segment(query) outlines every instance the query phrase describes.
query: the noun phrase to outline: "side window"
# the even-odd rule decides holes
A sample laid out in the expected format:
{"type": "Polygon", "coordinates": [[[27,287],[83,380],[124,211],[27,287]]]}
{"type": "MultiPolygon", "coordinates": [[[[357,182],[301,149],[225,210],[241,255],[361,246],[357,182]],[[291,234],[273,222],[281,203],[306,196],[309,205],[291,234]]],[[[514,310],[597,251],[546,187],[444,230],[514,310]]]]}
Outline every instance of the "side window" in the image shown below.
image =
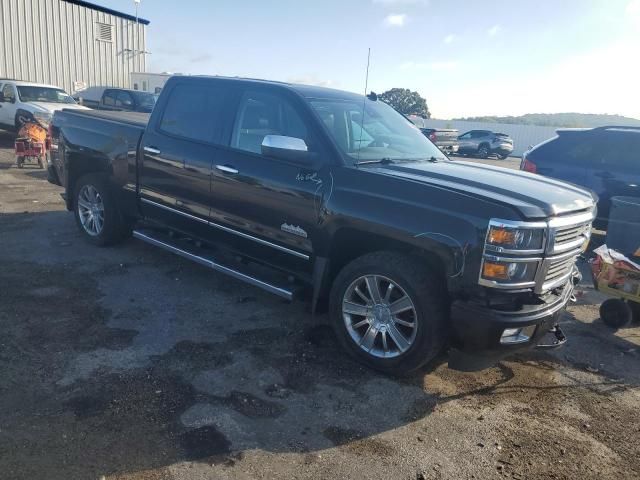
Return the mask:
{"type": "Polygon", "coordinates": [[[112,90],[108,91],[106,91],[103,98],[103,103],[108,106],[115,106],[116,100],[116,92],[112,90]]]}
{"type": "Polygon", "coordinates": [[[8,84],[6,84],[3,89],[3,95],[5,99],[5,102],[10,102],[14,100],[15,100],[16,96],[15,95],[15,91],[12,85],[8,84]]]}
{"type": "Polygon", "coordinates": [[[605,150],[601,156],[602,157],[601,166],[607,167],[628,169],[633,168],[640,172],[640,132],[624,132],[618,131],[616,132],[608,132],[607,137],[605,150]]]}
{"type": "Polygon", "coordinates": [[[218,139],[215,133],[216,121],[219,117],[226,97],[224,88],[218,85],[209,85],[185,83],[178,85],[171,91],[159,126],[160,130],[168,134],[199,141],[208,142],[214,142],[218,139]]]}
{"type": "Polygon", "coordinates": [[[299,115],[289,101],[277,95],[257,92],[248,92],[243,97],[239,105],[232,137],[231,146],[238,149],[260,154],[263,140],[266,135],[283,135],[303,139],[309,145],[307,127],[299,115]]]}
{"type": "Polygon", "coordinates": [[[597,157],[597,153],[596,144],[592,141],[588,140],[568,145],[566,146],[565,157],[573,163],[578,163],[583,164],[594,161],[597,157]]]}
{"type": "Polygon", "coordinates": [[[535,162],[565,164],[575,164],[585,167],[593,163],[598,161],[600,148],[600,143],[599,139],[586,136],[580,133],[564,133],[553,140],[542,145],[531,152],[530,156],[535,162]]]}
{"type": "Polygon", "coordinates": [[[471,132],[468,132],[464,134],[459,137],[460,139],[464,139],[464,140],[472,138],[471,137],[471,132]]]}
{"type": "Polygon", "coordinates": [[[133,107],[133,100],[131,96],[128,92],[120,91],[117,95],[115,105],[116,103],[116,107],[125,108],[125,109],[129,108],[129,109],[133,107]]]}

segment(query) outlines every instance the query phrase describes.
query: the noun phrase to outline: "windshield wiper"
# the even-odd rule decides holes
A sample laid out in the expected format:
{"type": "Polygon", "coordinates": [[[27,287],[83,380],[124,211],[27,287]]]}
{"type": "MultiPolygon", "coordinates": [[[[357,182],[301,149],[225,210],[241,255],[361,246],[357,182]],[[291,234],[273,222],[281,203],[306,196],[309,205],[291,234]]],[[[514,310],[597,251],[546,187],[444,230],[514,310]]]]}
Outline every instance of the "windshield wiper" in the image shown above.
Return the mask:
{"type": "Polygon", "coordinates": [[[429,159],[430,162],[432,162],[436,163],[440,161],[445,161],[446,159],[446,157],[439,157],[431,156],[429,159]]]}
{"type": "Polygon", "coordinates": [[[390,164],[394,163],[394,160],[388,157],[383,158],[375,160],[369,160],[357,162],[356,161],[355,165],[372,164],[380,163],[381,164],[390,164]]]}

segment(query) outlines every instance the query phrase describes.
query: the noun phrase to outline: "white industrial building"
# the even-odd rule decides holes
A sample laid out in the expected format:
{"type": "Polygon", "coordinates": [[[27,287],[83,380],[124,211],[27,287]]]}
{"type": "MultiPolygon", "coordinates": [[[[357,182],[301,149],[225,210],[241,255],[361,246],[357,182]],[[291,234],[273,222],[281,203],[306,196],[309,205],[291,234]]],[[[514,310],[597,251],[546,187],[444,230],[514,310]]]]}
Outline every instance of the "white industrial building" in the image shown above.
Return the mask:
{"type": "Polygon", "coordinates": [[[81,0],[0,0],[0,77],[50,84],[62,87],[71,94],[92,86],[109,86],[130,88],[131,72],[146,72],[146,28],[150,21],[81,0]]]}

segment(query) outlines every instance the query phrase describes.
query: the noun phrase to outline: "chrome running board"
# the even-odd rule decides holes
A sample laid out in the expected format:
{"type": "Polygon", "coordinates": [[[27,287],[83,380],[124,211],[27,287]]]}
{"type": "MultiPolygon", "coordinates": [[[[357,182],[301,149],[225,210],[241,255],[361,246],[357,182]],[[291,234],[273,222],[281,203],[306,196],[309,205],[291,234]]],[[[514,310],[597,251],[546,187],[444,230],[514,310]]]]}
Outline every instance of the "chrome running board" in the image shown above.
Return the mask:
{"type": "Polygon", "coordinates": [[[260,279],[247,271],[242,271],[244,266],[227,266],[211,257],[205,252],[196,251],[198,247],[192,247],[187,244],[182,244],[177,240],[168,235],[152,230],[133,230],[133,237],[163,249],[204,266],[225,274],[291,301],[294,299],[294,290],[285,287],[279,286],[273,282],[260,279]]]}

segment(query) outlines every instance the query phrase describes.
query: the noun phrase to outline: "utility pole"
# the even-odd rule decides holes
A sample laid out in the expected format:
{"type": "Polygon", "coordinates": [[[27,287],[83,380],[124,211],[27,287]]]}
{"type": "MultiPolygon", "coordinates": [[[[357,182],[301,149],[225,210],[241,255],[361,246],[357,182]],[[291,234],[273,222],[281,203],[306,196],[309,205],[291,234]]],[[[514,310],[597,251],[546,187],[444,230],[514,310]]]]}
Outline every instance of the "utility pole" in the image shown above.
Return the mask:
{"type": "Polygon", "coordinates": [[[137,72],[140,70],[139,66],[135,66],[138,59],[139,45],[139,39],[138,32],[139,30],[138,11],[139,4],[141,3],[141,0],[134,0],[135,8],[135,22],[134,43],[134,47],[133,51],[134,55],[134,68],[137,72]]]}

